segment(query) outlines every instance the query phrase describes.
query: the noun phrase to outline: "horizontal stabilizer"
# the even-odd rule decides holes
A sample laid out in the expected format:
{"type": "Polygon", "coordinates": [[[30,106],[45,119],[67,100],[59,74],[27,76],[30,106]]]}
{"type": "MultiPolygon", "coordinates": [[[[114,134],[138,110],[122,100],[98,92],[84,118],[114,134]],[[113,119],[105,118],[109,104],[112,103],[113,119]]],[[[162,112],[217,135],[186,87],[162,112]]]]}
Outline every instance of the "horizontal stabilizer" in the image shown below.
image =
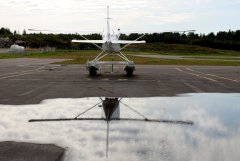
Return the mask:
{"type": "MultiPolygon", "coordinates": [[[[147,43],[144,41],[136,41],[122,40],[113,40],[109,42],[112,42],[110,43],[117,44],[136,44],[147,43]]],[[[95,44],[100,43],[102,44],[106,42],[106,40],[74,40],[76,39],[72,40],[72,42],[81,43],[97,43],[95,44]]]]}
{"type": "Polygon", "coordinates": [[[72,40],[72,42],[79,43],[94,43],[99,44],[97,43],[102,44],[106,42],[107,41],[101,40],[74,40],[76,39],[72,40]]]}
{"type": "Polygon", "coordinates": [[[146,43],[146,41],[136,41],[122,40],[114,40],[112,41],[111,42],[111,43],[118,44],[137,44],[146,43]]]}

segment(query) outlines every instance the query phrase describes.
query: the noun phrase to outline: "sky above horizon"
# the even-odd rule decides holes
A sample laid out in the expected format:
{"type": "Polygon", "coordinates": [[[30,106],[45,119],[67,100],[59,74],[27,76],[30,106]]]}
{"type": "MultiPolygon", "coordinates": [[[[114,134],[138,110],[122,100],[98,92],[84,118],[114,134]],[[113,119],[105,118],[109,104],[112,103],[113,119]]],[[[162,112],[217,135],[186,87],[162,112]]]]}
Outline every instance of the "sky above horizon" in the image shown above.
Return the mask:
{"type": "Polygon", "coordinates": [[[19,31],[20,33],[25,29],[33,28],[38,29],[45,29],[64,32],[82,32],[86,31],[93,32],[102,32],[106,26],[106,9],[109,4],[110,8],[110,17],[114,19],[111,20],[111,28],[114,29],[120,28],[122,32],[158,32],[172,30],[183,30],[194,29],[198,33],[206,33],[231,30],[235,31],[240,29],[240,23],[239,19],[240,15],[240,0],[120,0],[116,1],[104,0],[26,0],[0,0],[0,18],[1,20],[0,27],[4,27],[19,31]]]}

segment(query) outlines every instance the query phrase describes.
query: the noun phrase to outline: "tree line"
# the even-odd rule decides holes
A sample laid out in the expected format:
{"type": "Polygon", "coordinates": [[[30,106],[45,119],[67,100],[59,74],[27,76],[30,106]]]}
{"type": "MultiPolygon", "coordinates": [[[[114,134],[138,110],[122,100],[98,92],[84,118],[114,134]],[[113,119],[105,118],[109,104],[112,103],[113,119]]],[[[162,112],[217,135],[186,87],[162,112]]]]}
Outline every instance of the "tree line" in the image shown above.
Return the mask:
{"type": "MultiPolygon", "coordinates": [[[[229,30],[230,31],[220,31],[216,33],[216,34],[212,32],[208,34],[199,34],[191,32],[189,33],[170,33],[172,32],[164,33],[148,33],[141,39],[146,41],[148,43],[155,43],[178,44],[182,44],[197,45],[205,47],[215,48],[217,49],[236,50],[240,51],[240,30],[233,31],[229,30]]],[[[4,38],[8,37],[13,44],[17,40],[21,40],[26,42],[29,47],[36,48],[47,46],[54,47],[61,49],[97,49],[94,45],[89,44],[85,44],[71,43],[71,39],[84,39],[78,34],[55,34],[35,33],[27,34],[26,29],[21,33],[14,31],[13,33],[7,28],[2,27],[0,30],[0,38],[4,38]]],[[[120,39],[125,40],[134,40],[143,34],[133,33],[128,35],[124,34],[120,34],[120,39]]],[[[102,34],[94,34],[82,35],[89,39],[93,39],[100,40],[102,39],[102,34]]]]}

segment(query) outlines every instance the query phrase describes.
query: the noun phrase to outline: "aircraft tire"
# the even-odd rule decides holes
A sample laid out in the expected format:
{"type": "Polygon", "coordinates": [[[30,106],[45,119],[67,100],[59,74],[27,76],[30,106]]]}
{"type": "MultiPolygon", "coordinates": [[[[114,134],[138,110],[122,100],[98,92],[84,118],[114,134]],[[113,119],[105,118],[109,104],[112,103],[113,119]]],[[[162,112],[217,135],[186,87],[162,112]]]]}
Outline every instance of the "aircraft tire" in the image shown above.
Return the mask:
{"type": "Polygon", "coordinates": [[[95,76],[97,72],[96,73],[96,69],[91,68],[89,71],[89,75],[91,76],[95,76]]]}
{"type": "Polygon", "coordinates": [[[133,76],[133,70],[129,69],[127,70],[126,70],[128,78],[129,77],[133,76]]]}

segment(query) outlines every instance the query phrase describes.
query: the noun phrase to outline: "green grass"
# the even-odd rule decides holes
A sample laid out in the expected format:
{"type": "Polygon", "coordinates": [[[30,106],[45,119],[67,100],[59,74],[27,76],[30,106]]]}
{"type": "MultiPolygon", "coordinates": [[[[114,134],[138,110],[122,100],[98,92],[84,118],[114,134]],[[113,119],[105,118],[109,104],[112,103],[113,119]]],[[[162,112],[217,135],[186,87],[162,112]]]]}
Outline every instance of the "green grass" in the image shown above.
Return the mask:
{"type": "Polygon", "coordinates": [[[240,56],[240,51],[223,50],[219,49],[215,49],[204,47],[199,46],[195,45],[175,44],[154,43],[150,44],[143,44],[131,45],[125,49],[127,50],[125,51],[133,51],[130,53],[139,52],[138,54],[152,54],[152,53],[164,55],[168,55],[187,56],[240,56]]]}
{"type": "MultiPolygon", "coordinates": [[[[235,56],[240,56],[240,51],[231,51],[215,49],[189,45],[169,44],[143,44],[132,49],[141,51],[134,51],[129,47],[123,52],[126,54],[135,54],[160,55],[158,54],[165,55],[169,55],[186,56],[198,59],[205,59],[203,58],[212,59],[220,59],[218,60],[176,60],[172,59],[152,58],[146,58],[134,56],[128,56],[129,59],[134,61],[135,64],[163,65],[206,65],[229,66],[240,66],[240,62],[234,60],[240,60],[235,56]],[[237,58],[230,58],[229,56],[237,58]],[[228,60],[230,61],[223,61],[228,60]]],[[[0,53],[0,59],[21,58],[49,58],[68,59],[72,59],[64,61],[58,62],[56,63],[61,64],[85,64],[88,60],[92,60],[101,51],[97,50],[58,50],[55,52],[42,53],[40,52],[29,52],[16,54],[12,53],[0,53]]],[[[105,58],[104,57],[103,61],[109,61],[113,57],[109,56],[105,58]]],[[[118,57],[115,57],[115,61],[122,60],[118,57]]]]}
{"type": "MultiPolygon", "coordinates": [[[[178,60],[170,59],[152,58],[145,58],[134,56],[129,56],[128,58],[133,61],[134,61],[135,64],[155,65],[199,65],[218,66],[240,66],[240,60],[239,62],[233,61],[225,61],[217,60],[219,61],[213,60],[178,60]]],[[[57,64],[82,64],[86,63],[86,58],[84,57],[80,57],[78,58],[73,60],[69,60],[58,62],[55,63],[57,64]]],[[[111,60],[111,57],[107,57],[102,60],[104,61],[111,60]]],[[[117,58],[119,59],[115,59],[116,61],[121,59],[117,58]]]]}
{"type": "Polygon", "coordinates": [[[39,52],[34,52],[16,53],[1,53],[0,55],[0,59],[20,58],[54,58],[71,59],[75,59],[82,56],[88,56],[92,57],[96,55],[96,54],[100,52],[96,50],[80,50],[76,51],[66,50],[58,50],[60,51],[52,52],[43,53],[39,52]]]}

